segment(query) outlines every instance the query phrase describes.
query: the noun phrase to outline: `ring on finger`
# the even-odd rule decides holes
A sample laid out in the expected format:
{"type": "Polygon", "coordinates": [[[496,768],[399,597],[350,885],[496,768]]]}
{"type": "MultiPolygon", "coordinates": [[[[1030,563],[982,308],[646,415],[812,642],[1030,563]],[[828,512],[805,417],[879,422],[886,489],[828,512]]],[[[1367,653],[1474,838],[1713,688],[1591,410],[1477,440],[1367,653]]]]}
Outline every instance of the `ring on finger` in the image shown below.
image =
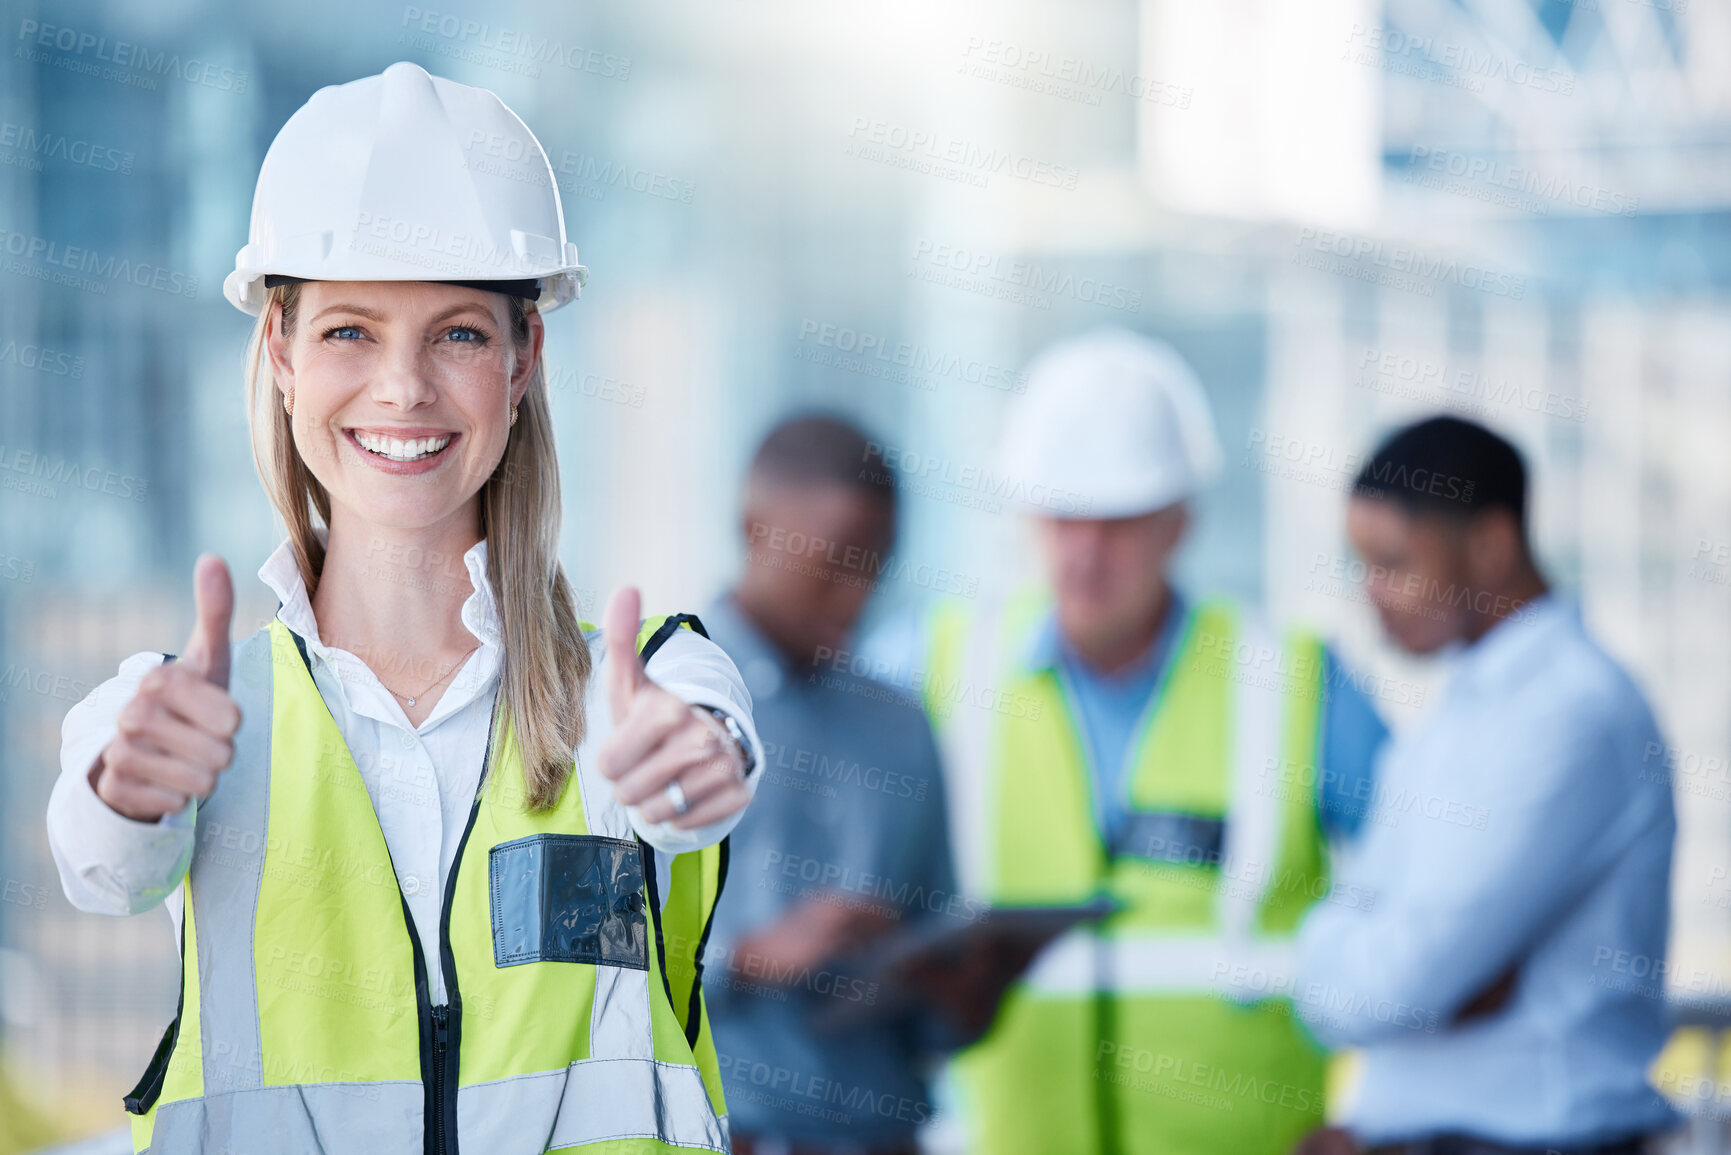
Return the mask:
{"type": "Polygon", "coordinates": [[[682,815],[688,812],[691,807],[683,789],[678,781],[671,781],[666,786],[664,792],[669,802],[673,807],[676,814],[682,815]]]}

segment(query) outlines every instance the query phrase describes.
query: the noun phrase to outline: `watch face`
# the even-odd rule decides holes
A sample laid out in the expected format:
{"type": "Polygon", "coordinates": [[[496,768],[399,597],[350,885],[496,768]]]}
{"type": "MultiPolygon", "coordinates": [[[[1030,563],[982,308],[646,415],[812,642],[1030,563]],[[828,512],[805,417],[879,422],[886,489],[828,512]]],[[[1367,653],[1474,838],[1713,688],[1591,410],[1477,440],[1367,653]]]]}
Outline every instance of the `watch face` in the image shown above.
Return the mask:
{"type": "Polygon", "coordinates": [[[712,711],[721,722],[733,740],[739,746],[744,765],[742,773],[748,777],[755,766],[751,748],[739,723],[732,715],[724,711],[712,708],[712,711]]]}
{"type": "Polygon", "coordinates": [[[756,767],[756,760],[751,755],[751,743],[746,742],[746,731],[739,724],[739,720],[728,712],[721,716],[723,725],[739,745],[739,754],[746,765],[742,774],[750,779],[751,773],[756,767]]]}

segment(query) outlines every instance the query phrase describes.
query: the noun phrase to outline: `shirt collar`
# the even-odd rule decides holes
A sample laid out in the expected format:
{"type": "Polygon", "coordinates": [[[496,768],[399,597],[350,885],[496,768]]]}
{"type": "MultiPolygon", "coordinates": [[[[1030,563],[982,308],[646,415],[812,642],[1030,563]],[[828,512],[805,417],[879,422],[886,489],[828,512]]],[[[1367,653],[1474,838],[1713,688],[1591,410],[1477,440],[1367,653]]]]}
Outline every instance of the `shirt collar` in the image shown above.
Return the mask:
{"type": "MultiPolygon", "coordinates": [[[[285,538],[258,571],[259,578],[276,593],[281,605],[276,616],[318,652],[323,653],[328,649],[319,637],[318,627],[294,552],[291,539],[285,538]]],[[[486,541],[484,537],[464,553],[463,560],[473,589],[461,607],[461,617],[466,628],[482,642],[483,647],[499,646],[502,636],[501,625],[486,568],[486,541]]],[[[328,528],[319,525],[314,529],[321,543],[328,542],[328,528]]]]}
{"type": "Polygon", "coordinates": [[[1055,668],[1060,659],[1060,634],[1055,606],[1044,611],[1030,637],[1023,656],[1023,665],[1030,673],[1055,668]]]}
{"type": "Polygon", "coordinates": [[[1580,625],[1580,611],[1576,602],[1548,592],[1526,602],[1496,624],[1476,641],[1459,652],[1452,681],[1453,685],[1483,688],[1501,685],[1522,676],[1522,668],[1531,658],[1549,651],[1556,630],[1580,625]]]}
{"type": "MultiPolygon", "coordinates": [[[[1073,651],[1066,643],[1059,628],[1055,607],[1048,607],[1040,617],[1023,652],[1023,667],[1030,672],[1055,669],[1062,660],[1074,660],[1073,651]]],[[[1145,662],[1156,662],[1169,649],[1172,640],[1188,613],[1188,602],[1176,588],[1170,588],[1171,604],[1151,645],[1135,666],[1120,673],[1119,677],[1128,677],[1145,662]]]]}
{"type": "Polygon", "coordinates": [[[799,681],[786,658],[737,604],[729,591],[717,597],[704,609],[700,619],[711,633],[725,639],[719,642],[734,661],[754,701],[772,697],[788,686],[798,687],[799,681]]]}

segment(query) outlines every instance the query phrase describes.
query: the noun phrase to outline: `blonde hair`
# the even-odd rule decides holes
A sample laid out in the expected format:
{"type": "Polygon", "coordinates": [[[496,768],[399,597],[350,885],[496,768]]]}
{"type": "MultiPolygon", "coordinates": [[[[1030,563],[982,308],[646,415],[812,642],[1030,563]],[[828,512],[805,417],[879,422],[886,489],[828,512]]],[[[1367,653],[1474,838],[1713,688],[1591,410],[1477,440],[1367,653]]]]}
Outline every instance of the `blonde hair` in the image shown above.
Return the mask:
{"type": "MultiPolygon", "coordinates": [[[[502,735],[507,721],[522,762],[524,798],[530,810],[548,810],[558,801],[572,769],[572,752],[580,747],[586,731],[583,697],[594,663],[576,611],[576,599],[556,554],[562,504],[543,364],[538,359],[499,464],[480,489],[481,529],[487,541],[487,573],[502,625],[501,685],[493,724],[502,735]]],[[[256,467],[274,507],[283,520],[310,600],[317,586],[326,553],[315,527],[329,524],[330,497],[298,452],[264,344],[273,306],[281,303],[284,336],[292,335],[301,285],[291,283],[270,288],[248,347],[246,373],[248,418],[256,467]]],[[[527,316],[533,304],[510,295],[511,339],[521,357],[529,347],[527,316]]]]}

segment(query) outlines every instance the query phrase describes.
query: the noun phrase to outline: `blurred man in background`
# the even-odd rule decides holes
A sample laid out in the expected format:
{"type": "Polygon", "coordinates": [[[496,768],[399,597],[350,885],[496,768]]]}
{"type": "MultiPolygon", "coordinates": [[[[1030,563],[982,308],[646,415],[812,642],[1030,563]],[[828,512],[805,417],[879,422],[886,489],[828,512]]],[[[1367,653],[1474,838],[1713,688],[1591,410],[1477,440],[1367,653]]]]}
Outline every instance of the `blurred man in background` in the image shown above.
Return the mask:
{"type": "Polygon", "coordinates": [[[1670,785],[1641,773],[1645,751],[1660,748],[1657,727],[1639,688],[1584,630],[1578,606],[1552,592],[1535,564],[1526,529],[1526,469],[1512,445],[1473,422],[1437,417],[1399,431],[1377,450],[1357,477],[1347,517],[1348,535],[1368,566],[1368,592],[1392,641],[1413,655],[1452,651],[1455,668],[1445,698],[1421,725],[1392,744],[1379,768],[1377,817],[1354,857],[1352,875],[1379,896],[1371,910],[1317,905],[1303,926],[1298,1006],[1321,1040],[1364,1048],[1362,1077],[1345,1119],[1358,1142],[1406,1155],[1492,1155],[1499,1152],[1632,1153],[1674,1117],[1645,1074],[1666,1038],[1662,983],[1629,978],[1664,974],[1674,817],[1670,785]]]}
{"type": "Polygon", "coordinates": [[[877,972],[846,961],[893,930],[922,918],[966,918],[953,884],[942,777],[930,728],[910,695],[821,661],[846,646],[896,539],[896,495],[893,479],[863,433],[840,420],[818,416],[790,420],[766,437],[750,466],[745,497],[746,568],[736,587],[701,614],[713,638],[736,661],[751,693],[766,755],[757,799],[731,837],[731,869],[714,924],[705,989],[724,1078],[735,1152],[757,1155],[913,1155],[916,1129],[933,1114],[921,1067],[950,1037],[937,1018],[893,1009],[905,1005],[877,972]]]}
{"type": "Polygon", "coordinates": [[[1194,600],[1172,586],[1168,570],[1190,519],[1189,502],[1219,471],[1221,452],[1197,377],[1169,345],[1111,328],[1058,344],[1037,358],[1009,422],[999,470],[1031,507],[1049,586],[982,613],[949,606],[935,619],[924,693],[943,740],[963,888],[1006,906],[1076,903],[1109,891],[1123,908],[1102,923],[1070,931],[1037,958],[982,1042],[957,1060],[973,1151],[995,1154],[1283,1155],[1323,1117],[1325,1055],[1278,997],[1291,973],[1291,939],[1304,912],[1321,897],[1345,901],[1330,885],[1328,836],[1355,830],[1384,728],[1368,702],[1346,683],[1319,638],[1296,631],[1281,639],[1227,600],[1194,600]]]}

